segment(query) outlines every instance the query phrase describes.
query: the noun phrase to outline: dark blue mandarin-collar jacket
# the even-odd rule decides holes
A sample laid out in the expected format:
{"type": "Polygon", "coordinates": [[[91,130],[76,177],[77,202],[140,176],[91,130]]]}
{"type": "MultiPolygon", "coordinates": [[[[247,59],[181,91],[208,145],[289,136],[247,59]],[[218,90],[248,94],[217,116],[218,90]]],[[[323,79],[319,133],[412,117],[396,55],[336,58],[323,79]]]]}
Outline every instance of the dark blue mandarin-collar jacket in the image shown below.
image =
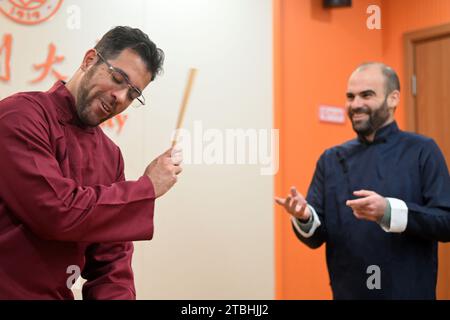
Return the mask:
{"type": "Polygon", "coordinates": [[[434,299],[437,275],[437,241],[450,241],[450,182],[449,173],[443,156],[435,142],[431,139],[420,135],[400,131],[395,121],[377,131],[374,141],[370,143],[359,138],[327,150],[320,156],[307,196],[307,201],[315,210],[321,222],[311,237],[305,238],[294,228],[297,237],[310,247],[317,248],[326,242],[326,257],[334,299],[434,299]],[[374,191],[385,197],[395,198],[404,201],[408,209],[406,230],[401,233],[386,232],[376,223],[358,219],[353,214],[351,208],[346,206],[346,200],[354,199],[353,192],[362,189],[374,191]],[[371,274],[369,266],[376,266],[380,272],[380,289],[369,289],[367,282],[371,274]]]}

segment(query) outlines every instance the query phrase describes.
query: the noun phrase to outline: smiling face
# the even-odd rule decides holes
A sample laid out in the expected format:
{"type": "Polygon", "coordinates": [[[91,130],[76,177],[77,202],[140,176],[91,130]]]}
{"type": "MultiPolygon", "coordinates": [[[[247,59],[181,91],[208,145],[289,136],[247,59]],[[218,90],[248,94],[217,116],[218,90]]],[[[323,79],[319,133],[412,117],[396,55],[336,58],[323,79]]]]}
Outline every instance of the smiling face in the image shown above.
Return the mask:
{"type": "MultiPolygon", "coordinates": [[[[105,63],[96,64],[99,58],[95,50],[89,50],[86,54],[83,63],[83,68],[84,74],[80,80],[76,100],[76,106],[78,115],[81,121],[86,125],[94,127],[122,112],[131,104],[130,89],[126,83],[118,84],[105,63]]],[[[130,49],[126,49],[113,59],[108,59],[109,64],[126,74],[131,83],[142,92],[145,87],[151,82],[151,74],[148,70],[144,62],[138,54],[130,49]]]]}
{"type": "Polygon", "coordinates": [[[396,90],[389,94],[386,94],[386,80],[380,67],[375,64],[370,66],[356,70],[351,76],[348,82],[347,93],[347,104],[346,102],[348,116],[352,123],[353,128],[356,133],[366,137],[373,135],[378,129],[393,121],[393,112],[398,102],[398,96],[399,92],[396,90]]]}

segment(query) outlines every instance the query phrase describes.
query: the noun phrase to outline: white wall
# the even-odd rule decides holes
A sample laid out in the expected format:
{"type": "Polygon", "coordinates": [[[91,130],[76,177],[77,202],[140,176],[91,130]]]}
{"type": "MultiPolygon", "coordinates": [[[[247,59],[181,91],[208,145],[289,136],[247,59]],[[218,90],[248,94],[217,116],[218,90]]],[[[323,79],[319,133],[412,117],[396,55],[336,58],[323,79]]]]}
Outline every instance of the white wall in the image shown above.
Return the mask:
{"type": "MultiPolygon", "coordinates": [[[[22,26],[0,17],[0,40],[5,32],[13,33],[13,78],[8,85],[0,82],[0,97],[23,90],[46,90],[53,82],[53,78],[34,87],[25,81],[37,75],[31,68],[32,63],[43,62],[49,41],[56,43],[59,53],[66,56],[65,62],[57,67],[60,72],[71,75],[81,61],[83,54],[105,32],[115,25],[130,25],[142,28],[166,53],[165,73],[145,90],[144,94],[149,101],[149,108],[127,110],[128,120],[120,136],[113,130],[105,130],[120,146],[125,157],[127,179],[135,179],[141,175],[149,161],[168,148],[187,77],[188,68],[195,67],[199,70],[185,119],[185,128],[193,133],[195,121],[200,121],[204,130],[215,128],[224,133],[226,129],[270,129],[272,125],[272,13],[271,0],[159,0],[110,1],[66,0],[57,15],[51,20],[36,26],[22,26]],[[81,10],[80,29],[71,30],[67,25],[74,16],[66,11],[72,4],[81,10]]],[[[163,198],[157,201],[155,216],[155,232],[153,241],[135,243],[136,249],[133,263],[139,299],[272,299],[274,295],[274,246],[272,206],[273,176],[260,174],[260,165],[186,164],[178,184],[163,198]]]]}

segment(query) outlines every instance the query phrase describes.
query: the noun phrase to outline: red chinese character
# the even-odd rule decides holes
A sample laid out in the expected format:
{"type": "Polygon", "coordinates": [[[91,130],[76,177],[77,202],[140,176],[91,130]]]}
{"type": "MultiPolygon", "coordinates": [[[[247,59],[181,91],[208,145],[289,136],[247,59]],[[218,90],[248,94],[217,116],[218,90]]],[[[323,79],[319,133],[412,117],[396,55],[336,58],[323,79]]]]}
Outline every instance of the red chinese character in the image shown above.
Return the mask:
{"type": "Polygon", "coordinates": [[[124,114],[126,115],[119,114],[112,118],[107,120],[100,125],[102,128],[115,129],[113,128],[117,126],[117,134],[120,134],[128,118],[128,115],[124,114]]]}
{"type": "Polygon", "coordinates": [[[112,118],[109,119],[100,124],[101,127],[103,128],[107,127],[106,128],[110,129],[114,128],[114,123],[112,118]]]}
{"type": "Polygon", "coordinates": [[[116,119],[118,126],[118,128],[117,133],[120,134],[126,122],[128,117],[129,116],[120,114],[114,117],[116,119]]]}
{"type": "Polygon", "coordinates": [[[2,81],[6,82],[10,80],[11,76],[10,67],[10,63],[12,44],[12,39],[13,39],[11,34],[5,34],[3,38],[3,43],[0,48],[0,81],[2,81]],[[4,57],[4,59],[1,58],[4,57]]]}
{"type": "Polygon", "coordinates": [[[43,80],[47,77],[50,72],[59,80],[64,80],[68,77],[62,75],[52,68],[53,64],[59,63],[63,61],[64,60],[64,56],[56,56],[56,47],[52,42],[49,46],[49,51],[46,62],[45,62],[41,64],[34,64],[33,66],[35,70],[43,69],[41,75],[37,78],[31,81],[31,83],[35,83],[39,82],[43,80]]]}

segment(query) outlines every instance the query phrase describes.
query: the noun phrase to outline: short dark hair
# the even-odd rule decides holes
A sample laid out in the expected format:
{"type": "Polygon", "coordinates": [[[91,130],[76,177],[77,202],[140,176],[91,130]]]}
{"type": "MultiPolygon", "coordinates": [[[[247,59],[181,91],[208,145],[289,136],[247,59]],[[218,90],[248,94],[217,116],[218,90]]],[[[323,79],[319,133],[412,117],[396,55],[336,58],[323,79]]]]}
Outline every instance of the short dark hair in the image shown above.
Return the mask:
{"type": "Polygon", "coordinates": [[[151,74],[151,82],[155,79],[156,75],[161,73],[164,60],[164,52],[159,48],[149,39],[148,35],[143,32],[139,29],[126,26],[117,26],[107,32],[96,45],[95,49],[102,54],[105,59],[113,59],[119,55],[124,49],[130,49],[136,52],[142,59],[145,62],[147,69],[151,74]]]}
{"type": "Polygon", "coordinates": [[[400,83],[399,78],[397,74],[393,68],[383,63],[379,62],[367,62],[358,66],[357,70],[362,70],[370,66],[375,66],[373,65],[380,67],[380,68],[385,79],[385,87],[386,95],[388,95],[394,91],[396,90],[400,91],[400,83]]]}

